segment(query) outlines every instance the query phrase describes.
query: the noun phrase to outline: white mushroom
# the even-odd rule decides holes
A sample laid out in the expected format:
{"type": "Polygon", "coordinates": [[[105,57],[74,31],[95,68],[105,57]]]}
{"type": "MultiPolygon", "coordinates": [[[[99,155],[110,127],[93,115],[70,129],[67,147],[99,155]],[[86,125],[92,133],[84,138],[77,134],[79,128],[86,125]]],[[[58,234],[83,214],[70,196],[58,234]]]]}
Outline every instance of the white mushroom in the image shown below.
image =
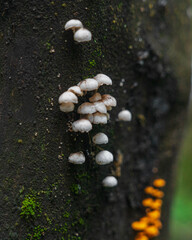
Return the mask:
{"type": "Polygon", "coordinates": [[[73,86],[71,87],[67,90],[77,95],[78,96],[83,96],[83,92],[81,90],[79,86],[73,86]]]}
{"type": "Polygon", "coordinates": [[[64,29],[65,27],[65,31],[66,30],[72,29],[74,31],[80,29],[78,28],[83,28],[83,25],[81,21],[76,19],[72,19],[70,20],[66,23],[64,29]]]}
{"type": "Polygon", "coordinates": [[[88,131],[92,130],[92,125],[90,121],[86,119],[82,119],[78,120],[74,122],[73,121],[72,128],[74,132],[80,132],[84,133],[85,132],[90,132],[88,131]]]}
{"type": "Polygon", "coordinates": [[[104,179],[102,182],[103,186],[106,187],[113,187],[117,186],[118,182],[116,178],[112,176],[108,176],[105,178],[104,179]]]}
{"type": "Polygon", "coordinates": [[[111,111],[112,109],[112,107],[110,106],[106,106],[107,110],[107,111],[111,111]]]}
{"type": "Polygon", "coordinates": [[[85,157],[83,153],[84,152],[79,152],[75,153],[70,154],[70,156],[68,158],[69,162],[75,164],[83,164],[85,161],[85,157]]]}
{"type": "Polygon", "coordinates": [[[102,99],[101,94],[97,92],[98,93],[96,93],[91,97],[89,99],[90,102],[96,102],[102,99]]]}
{"type": "Polygon", "coordinates": [[[131,121],[132,117],[132,116],[131,112],[127,110],[124,110],[120,112],[119,111],[118,118],[120,121],[131,121]]]}
{"type": "Polygon", "coordinates": [[[92,35],[90,31],[84,28],[81,28],[75,32],[74,36],[74,40],[78,42],[86,42],[91,40],[92,39],[92,35]]]}
{"type": "Polygon", "coordinates": [[[72,112],[74,109],[74,104],[71,102],[67,102],[69,103],[62,103],[60,106],[60,110],[63,112],[72,112]]]}
{"type": "Polygon", "coordinates": [[[93,114],[93,123],[96,124],[107,124],[107,115],[103,113],[102,113],[97,112],[93,114]]]}
{"type": "Polygon", "coordinates": [[[78,107],[78,108],[77,112],[80,114],[91,114],[96,112],[96,108],[94,104],[92,103],[86,102],[82,104],[78,107]]]}
{"type": "Polygon", "coordinates": [[[108,136],[106,134],[99,132],[101,133],[97,133],[92,139],[94,143],[99,145],[100,144],[107,144],[109,140],[108,141],[108,136]]]}
{"type": "Polygon", "coordinates": [[[74,103],[78,103],[78,99],[76,95],[74,93],[67,91],[62,94],[60,96],[58,100],[59,104],[71,102],[74,103]]]}
{"type": "Polygon", "coordinates": [[[94,104],[96,111],[100,112],[101,113],[107,113],[107,109],[105,105],[102,101],[97,101],[99,102],[94,102],[94,104]]]}
{"type": "Polygon", "coordinates": [[[92,124],[93,122],[93,118],[94,120],[93,114],[87,114],[85,115],[81,115],[81,118],[89,120],[92,124]]]}
{"type": "Polygon", "coordinates": [[[104,94],[103,96],[102,94],[102,100],[104,104],[108,107],[114,107],[118,104],[117,103],[116,99],[112,96],[108,94],[104,94]]]}
{"type": "Polygon", "coordinates": [[[98,88],[98,83],[95,79],[89,78],[87,79],[86,79],[80,82],[78,85],[82,91],[90,91],[97,90],[98,88]]]}
{"type": "Polygon", "coordinates": [[[101,86],[105,84],[106,85],[112,85],[112,82],[111,77],[110,79],[107,75],[103,74],[99,73],[101,74],[97,74],[94,78],[95,79],[98,81],[99,86],[101,86]]]}
{"type": "Polygon", "coordinates": [[[113,154],[110,152],[106,150],[102,150],[104,151],[100,151],[96,156],[96,163],[100,165],[105,165],[110,163],[113,162],[113,154]]]}

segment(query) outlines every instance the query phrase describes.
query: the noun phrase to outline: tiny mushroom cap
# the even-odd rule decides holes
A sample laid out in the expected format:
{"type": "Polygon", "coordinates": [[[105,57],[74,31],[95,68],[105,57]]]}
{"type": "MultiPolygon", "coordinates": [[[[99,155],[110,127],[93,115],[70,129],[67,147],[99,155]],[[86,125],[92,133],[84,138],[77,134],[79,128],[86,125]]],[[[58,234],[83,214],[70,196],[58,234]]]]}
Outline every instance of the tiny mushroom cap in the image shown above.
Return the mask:
{"type": "Polygon", "coordinates": [[[77,113],[78,112],[80,114],[91,114],[96,112],[96,109],[94,104],[92,103],[86,102],[82,104],[78,107],[77,113]]]}
{"type": "Polygon", "coordinates": [[[155,226],[148,226],[145,230],[146,235],[152,238],[153,237],[155,237],[159,235],[159,231],[157,227],[155,226]]]}
{"type": "Polygon", "coordinates": [[[85,132],[90,132],[88,131],[92,130],[92,125],[90,121],[86,119],[82,119],[78,120],[74,122],[73,121],[72,128],[74,132],[80,132],[84,133],[85,132]]]}
{"type": "Polygon", "coordinates": [[[117,103],[116,99],[112,96],[108,94],[104,94],[103,96],[102,94],[102,99],[103,103],[107,106],[114,107],[118,104],[117,103]]]}
{"type": "Polygon", "coordinates": [[[90,102],[96,102],[102,99],[101,94],[97,92],[98,93],[96,93],[91,97],[89,99],[90,102]]]}
{"type": "Polygon", "coordinates": [[[113,162],[113,154],[110,152],[106,150],[102,150],[104,151],[100,151],[96,156],[96,163],[100,165],[105,165],[110,163],[113,162]]]}
{"type": "Polygon", "coordinates": [[[92,37],[92,35],[90,31],[84,28],[81,28],[75,32],[74,36],[74,40],[78,42],[84,42],[91,41],[92,37]]]}
{"type": "Polygon", "coordinates": [[[72,112],[74,109],[74,104],[70,102],[66,103],[62,103],[60,106],[60,110],[63,112],[72,112]]]}
{"type": "Polygon", "coordinates": [[[93,123],[96,124],[107,124],[107,119],[108,121],[107,114],[97,112],[93,114],[93,123]]]}
{"type": "Polygon", "coordinates": [[[95,144],[107,144],[109,140],[108,141],[108,136],[106,134],[99,132],[101,133],[97,133],[92,139],[95,144]]]}
{"type": "Polygon", "coordinates": [[[129,112],[131,111],[125,110],[124,110],[120,112],[119,111],[118,118],[120,121],[131,121],[132,117],[131,113],[129,112]]]}
{"type": "Polygon", "coordinates": [[[107,177],[103,179],[102,183],[104,187],[113,187],[117,186],[118,182],[116,178],[112,176],[107,176],[107,177]]]}
{"type": "Polygon", "coordinates": [[[160,179],[156,179],[153,181],[153,185],[156,187],[160,187],[160,188],[165,186],[166,185],[166,181],[163,179],[162,179],[158,178],[160,179]]]}
{"type": "Polygon", "coordinates": [[[96,109],[96,111],[100,112],[101,113],[107,113],[107,109],[105,105],[102,101],[97,101],[99,102],[95,102],[94,105],[96,109]]]}
{"type": "Polygon", "coordinates": [[[78,103],[78,99],[76,95],[74,93],[67,91],[62,94],[60,96],[58,100],[59,104],[71,102],[74,103],[78,103]]]}
{"type": "Polygon", "coordinates": [[[83,153],[84,152],[76,152],[78,153],[74,153],[70,154],[69,158],[68,159],[70,163],[77,164],[83,164],[85,161],[85,157],[83,153]]]}
{"type": "Polygon", "coordinates": [[[145,230],[148,224],[146,223],[148,222],[142,221],[137,221],[133,222],[131,226],[133,230],[134,229],[136,231],[140,231],[145,230]]]}
{"type": "Polygon", "coordinates": [[[101,74],[97,74],[94,78],[95,79],[98,81],[99,86],[101,86],[105,84],[106,85],[112,85],[112,81],[107,75],[103,74],[99,73],[101,74]]]}
{"type": "Polygon", "coordinates": [[[86,119],[89,120],[92,124],[94,119],[93,114],[87,114],[85,115],[81,115],[81,119],[82,118],[86,119]]]}
{"type": "Polygon", "coordinates": [[[69,88],[68,91],[73,93],[78,96],[83,96],[83,92],[81,90],[79,86],[73,86],[69,88]]]}
{"type": "Polygon", "coordinates": [[[78,85],[82,91],[90,91],[97,90],[98,88],[98,83],[95,79],[89,78],[87,79],[86,79],[80,82],[78,85]]]}
{"type": "Polygon", "coordinates": [[[66,23],[64,28],[66,29],[64,30],[70,30],[68,29],[76,30],[80,28],[83,28],[83,25],[81,21],[76,19],[72,19],[70,20],[66,23]]]}

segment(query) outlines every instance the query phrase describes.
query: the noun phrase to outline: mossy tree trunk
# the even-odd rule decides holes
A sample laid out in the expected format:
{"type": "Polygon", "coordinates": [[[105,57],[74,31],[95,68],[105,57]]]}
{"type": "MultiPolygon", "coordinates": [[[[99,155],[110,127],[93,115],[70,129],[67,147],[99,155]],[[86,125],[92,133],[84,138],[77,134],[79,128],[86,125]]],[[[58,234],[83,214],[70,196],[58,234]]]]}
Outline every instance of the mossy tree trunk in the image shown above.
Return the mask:
{"type": "Polygon", "coordinates": [[[188,103],[190,71],[189,1],[170,0],[168,5],[166,1],[149,0],[145,1],[121,0],[112,1],[106,0],[70,0],[66,1],[56,0],[9,0],[0,2],[0,81],[1,85],[0,102],[1,123],[0,132],[0,183],[0,204],[1,208],[0,225],[0,239],[34,239],[103,240],[107,239],[120,240],[134,239],[134,233],[131,229],[131,222],[143,216],[144,210],[140,204],[144,196],[144,187],[150,184],[155,177],[164,177],[167,181],[162,216],[164,227],[158,239],[168,239],[168,229],[169,213],[174,179],[175,161],[188,103]],[[107,74],[113,79],[113,87],[101,87],[101,92],[112,94],[117,100],[118,106],[112,110],[109,124],[102,126],[96,126],[89,134],[77,134],[69,131],[69,123],[80,117],[75,112],[67,114],[60,112],[57,101],[60,94],[86,77],[91,77],[101,72],[107,74]],[[99,130],[108,134],[110,141],[105,148],[113,152],[116,162],[122,153],[123,157],[118,187],[114,189],[103,189],[101,182],[104,177],[116,169],[113,165],[97,166],[94,161],[94,154],[99,150],[90,143],[90,137],[99,130]],[[74,43],[72,31],[64,32],[64,24],[71,18],[80,19],[87,28],[91,30],[94,39],[90,42],[81,44],[74,43]],[[86,163],[81,166],[71,166],[67,160],[69,153],[82,150],[86,155],[86,163]],[[131,123],[120,123],[116,121],[117,114],[123,107],[132,111],[133,119],[131,123]]]}

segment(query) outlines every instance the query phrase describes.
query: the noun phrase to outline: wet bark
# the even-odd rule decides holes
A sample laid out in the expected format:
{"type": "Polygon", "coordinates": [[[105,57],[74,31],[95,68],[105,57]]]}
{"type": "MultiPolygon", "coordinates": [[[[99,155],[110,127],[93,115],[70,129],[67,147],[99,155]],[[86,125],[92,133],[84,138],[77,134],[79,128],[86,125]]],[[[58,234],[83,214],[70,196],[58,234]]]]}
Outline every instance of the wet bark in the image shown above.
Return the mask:
{"type": "Polygon", "coordinates": [[[89,240],[108,239],[119,240],[134,239],[134,233],[131,229],[131,223],[144,215],[144,210],[140,203],[144,197],[144,188],[158,176],[166,179],[167,183],[162,214],[163,228],[158,240],[168,239],[169,214],[173,188],[177,154],[186,115],[190,85],[190,57],[189,20],[190,16],[189,1],[139,1],[123,0],[109,1],[87,0],[65,1],[9,0],[0,3],[0,81],[1,85],[0,100],[1,125],[0,130],[0,207],[0,239],[47,239],[89,240]],[[118,106],[112,110],[109,123],[104,126],[97,126],[88,134],[79,134],[69,131],[69,123],[80,117],[75,112],[66,114],[59,111],[57,100],[60,94],[83,79],[93,76],[101,72],[109,75],[113,81],[113,86],[102,87],[100,92],[112,94],[117,100],[118,106]],[[105,132],[109,137],[109,144],[103,147],[113,152],[116,161],[120,158],[119,151],[123,156],[118,188],[112,189],[104,189],[101,183],[103,178],[116,170],[113,164],[105,166],[97,166],[94,161],[94,155],[100,150],[90,143],[90,137],[100,131],[105,132]],[[72,31],[64,31],[64,24],[71,18],[80,19],[93,35],[93,41],[79,45],[73,41],[72,31]],[[67,160],[69,153],[81,150],[86,154],[86,163],[81,166],[71,166],[67,160]],[[118,113],[123,107],[132,111],[133,119],[131,123],[121,123],[116,121],[118,113]]]}

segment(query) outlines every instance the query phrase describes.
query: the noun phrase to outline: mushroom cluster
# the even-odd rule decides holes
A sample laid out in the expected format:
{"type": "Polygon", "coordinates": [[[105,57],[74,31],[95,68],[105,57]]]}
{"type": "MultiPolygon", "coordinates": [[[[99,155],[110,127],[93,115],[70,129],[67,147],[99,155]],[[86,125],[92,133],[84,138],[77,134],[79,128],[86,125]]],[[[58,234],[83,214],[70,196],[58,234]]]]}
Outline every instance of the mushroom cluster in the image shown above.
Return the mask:
{"type": "MultiPolygon", "coordinates": [[[[86,133],[92,130],[94,124],[107,124],[110,117],[108,111],[112,111],[112,107],[116,107],[117,103],[115,98],[108,94],[101,95],[98,91],[98,88],[103,85],[112,85],[112,80],[106,75],[101,73],[92,78],[88,78],[80,82],[75,86],[70,87],[68,90],[61,94],[58,101],[60,105],[60,110],[63,112],[72,112],[78,102],[78,97],[82,97],[84,95],[88,92],[94,91],[94,93],[90,98],[89,96],[89,101],[82,103],[77,109],[77,113],[80,114],[80,119],[73,122],[72,125],[72,131],[77,132],[86,133]]],[[[103,150],[95,155],[95,160],[98,165],[104,165],[109,164],[113,162],[114,158],[112,153],[106,150],[103,150]]],[[[71,153],[68,159],[70,163],[77,164],[83,164],[85,161],[85,156],[83,152],[71,153]]],[[[109,140],[106,134],[101,132],[92,137],[92,142],[96,145],[107,144],[109,140]]],[[[112,176],[107,176],[103,181],[103,186],[108,187],[113,187],[117,185],[117,179],[112,176]]],[[[80,26],[77,23],[76,26],[80,26]]]]}
{"type": "Polygon", "coordinates": [[[142,203],[143,206],[146,207],[146,216],[142,217],[139,221],[136,221],[132,223],[132,229],[138,232],[135,238],[135,240],[148,240],[159,235],[159,231],[162,227],[162,224],[160,219],[161,215],[161,210],[162,204],[163,202],[161,198],[163,198],[164,194],[161,190],[160,190],[156,188],[161,188],[165,186],[166,183],[164,179],[157,179],[153,181],[153,186],[149,186],[144,189],[145,193],[150,195],[151,197],[143,200],[142,203]]]}
{"type": "Polygon", "coordinates": [[[66,23],[64,28],[66,29],[64,30],[72,30],[74,34],[74,40],[78,42],[84,42],[91,41],[92,37],[92,35],[90,31],[85,28],[84,27],[81,21],[76,19],[72,19],[70,20],[66,23]]]}

